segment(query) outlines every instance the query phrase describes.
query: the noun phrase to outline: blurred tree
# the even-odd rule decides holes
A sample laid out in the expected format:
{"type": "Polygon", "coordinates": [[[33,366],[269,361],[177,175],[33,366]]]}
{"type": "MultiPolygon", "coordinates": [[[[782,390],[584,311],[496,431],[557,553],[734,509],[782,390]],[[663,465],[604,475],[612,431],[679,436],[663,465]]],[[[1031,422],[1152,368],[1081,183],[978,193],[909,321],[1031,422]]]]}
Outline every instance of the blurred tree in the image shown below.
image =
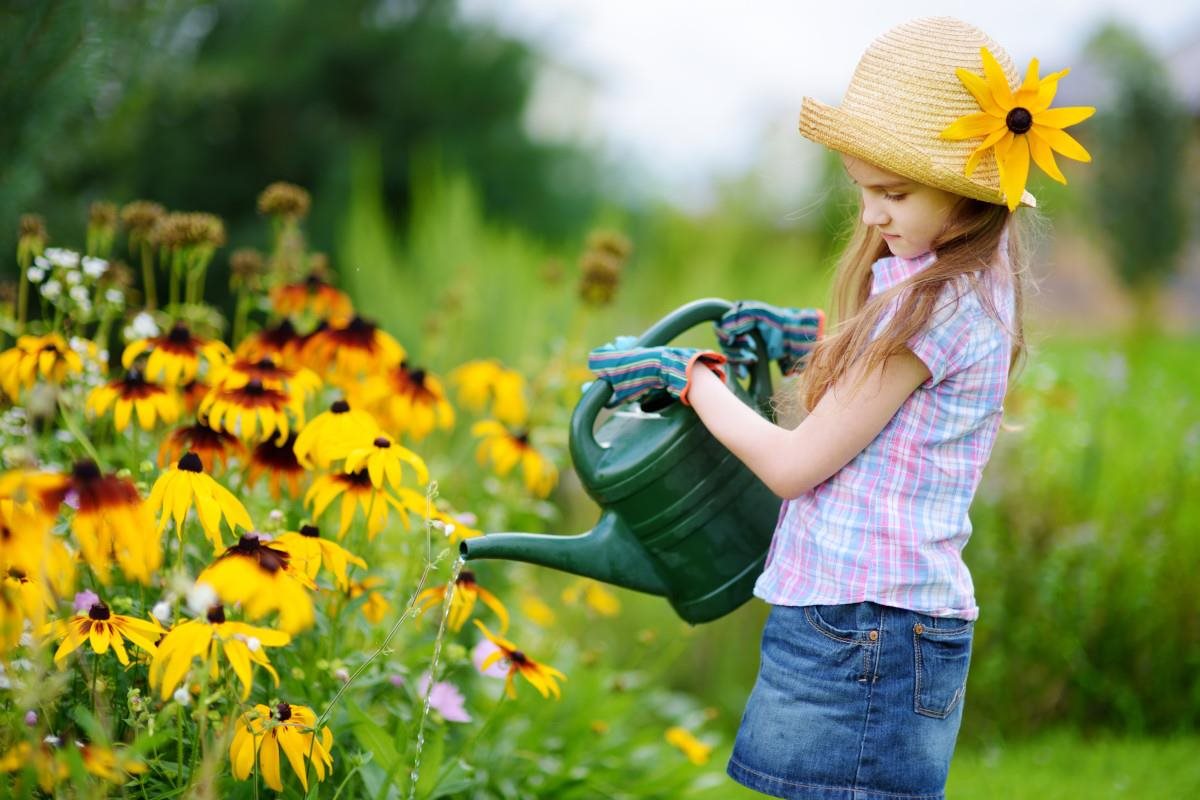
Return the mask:
{"type": "Polygon", "coordinates": [[[1125,26],[1107,24],[1095,33],[1084,50],[1113,88],[1106,108],[1099,109],[1090,127],[1097,154],[1092,194],[1097,231],[1107,239],[1115,270],[1137,300],[1136,328],[1140,333],[1155,326],[1154,292],[1175,267],[1182,248],[1188,238],[1187,187],[1184,165],[1191,120],[1174,92],[1164,67],[1152,51],[1125,26]]]}
{"type": "Polygon", "coordinates": [[[21,3],[1,16],[0,42],[8,54],[0,102],[24,134],[5,167],[22,175],[19,209],[6,202],[1,246],[9,247],[19,210],[44,210],[55,235],[60,198],[71,197],[79,209],[100,195],[122,202],[144,196],[174,209],[214,211],[227,220],[233,242],[264,235],[255,214],[255,196],[272,180],[287,180],[313,189],[315,200],[309,230],[320,245],[330,243],[349,193],[351,155],[356,144],[367,140],[382,145],[384,189],[390,212],[406,219],[414,160],[439,159],[470,174],[479,186],[486,212],[555,239],[576,234],[595,208],[601,170],[590,155],[576,148],[532,142],[522,127],[522,115],[538,61],[530,46],[462,18],[452,0],[272,0],[195,3],[52,0],[21,3]],[[56,91],[48,92],[46,75],[56,76],[56,91]],[[38,29],[54,32],[52,45],[38,29]]]}

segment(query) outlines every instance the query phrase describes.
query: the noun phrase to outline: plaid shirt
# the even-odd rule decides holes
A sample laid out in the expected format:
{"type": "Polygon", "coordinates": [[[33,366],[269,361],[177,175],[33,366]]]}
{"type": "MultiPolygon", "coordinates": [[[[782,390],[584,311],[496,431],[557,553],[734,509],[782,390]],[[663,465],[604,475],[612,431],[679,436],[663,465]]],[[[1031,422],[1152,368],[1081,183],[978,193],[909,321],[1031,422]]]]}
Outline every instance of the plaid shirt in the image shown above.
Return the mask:
{"type": "MultiPolygon", "coordinates": [[[[978,614],[971,577],[961,554],[972,530],[968,510],[995,440],[1003,410],[1011,351],[1011,336],[987,311],[964,277],[944,288],[930,323],[907,344],[928,367],[932,376],[909,396],[875,439],[838,472],[808,492],[783,504],[764,570],[757,581],[753,593],[771,604],[796,606],[870,601],[936,616],[976,619],[978,614]]],[[[886,290],[934,263],[936,255],[930,252],[914,258],[884,257],[873,263],[872,296],[886,290]]],[[[983,283],[994,293],[996,309],[1011,327],[1013,312],[1013,294],[1011,284],[983,283]]],[[[897,307],[894,302],[874,330],[877,337],[897,307]]]]}

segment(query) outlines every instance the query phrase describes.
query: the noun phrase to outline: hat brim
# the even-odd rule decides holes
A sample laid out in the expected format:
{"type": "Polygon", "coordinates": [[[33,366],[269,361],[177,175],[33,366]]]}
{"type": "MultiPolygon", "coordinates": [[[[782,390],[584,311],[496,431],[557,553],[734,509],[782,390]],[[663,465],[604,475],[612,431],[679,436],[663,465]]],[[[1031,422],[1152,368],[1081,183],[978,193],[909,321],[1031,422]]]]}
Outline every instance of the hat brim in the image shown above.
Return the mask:
{"type": "MultiPolygon", "coordinates": [[[[886,131],[862,119],[809,97],[803,97],[798,129],[802,135],[813,141],[927,185],[960,195],[999,205],[1007,205],[1002,192],[934,164],[927,155],[886,131]]],[[[1020,204],[1036,208],[1036,200],[1030,192],[1024,191],[1020,204]]]]}

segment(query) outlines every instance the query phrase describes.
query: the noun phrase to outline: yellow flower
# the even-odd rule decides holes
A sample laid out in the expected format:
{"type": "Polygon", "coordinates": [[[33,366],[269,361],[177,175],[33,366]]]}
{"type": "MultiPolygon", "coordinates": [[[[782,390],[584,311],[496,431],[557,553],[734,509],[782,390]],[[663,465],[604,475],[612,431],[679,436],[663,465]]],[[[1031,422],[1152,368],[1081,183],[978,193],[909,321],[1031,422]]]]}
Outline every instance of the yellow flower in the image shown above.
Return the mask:
{"type": "Polygon", "coordinates": [[[103,655],[111,646],[121,664],[128,666],[130,662],[124,643],[125,638],[152,655],[155,651],[155,642],[164,631],[158,623],[122,615],[112,614],[108,606],[102,601],[96,601],[86,614],[79,614],[68,620],[56,620],[48,623],[40,629],[42,635],[50,633],[54,639],[64,638],[62,643],[55,653],[54,660],[57,664],[87,640],[96,654],[103,655]]]}
{"type": "Polygon", "coordinates": [[[149,352],[143,372],[150,380],[161,382],[172,387],[188,383],[197,377],[201,356],[211,368],[225,363],[231,356],[229,348],[219,340],[207,340],[194,336],[183,322],[177,322],[170,331],[159,336],[134,341],[125,348],[122,355],[122,365],[128,370],[140,355],[149,352]]]}
{"type": "MultiPolygon", "coordinates": [[[[32,388],[39,377],[54,384],[61,384],[69,375],[82,373],[84,369],[83,359],[58,333],[51,333],[44,336],[24,335],[19,337],[14,347],[0,354],[0,386],[13,402],[18,402],[21,388],[32,388]]],[[[94,352],[94,343],[87,342],[89,354],[94,352]]]]}
{"type": "Polygon", "coordinates": [[[225,605],[241,603],[246,615],[256,620],[274,611],[279,613],[279,628],[290,634],[311,626],[314,619],[313,601],[307,590],[316,588],[306,574],[292,565],[289,551],[271,542],[262,541],[257,535],[247,534],[200,573],[195,582],[209,585],[225,605]]]}
{"type": "Polygon", "coordinates": [[[366,411],[351,407],[345,399],[339,399],[331,404],[330,409],[316,416],[304,426],[298,435],[294,448],[295,454],[302,465],[310,469],[314,467],[326,468],[333,462],[341,459],[362,440],[370,438],[379,427],[374,417],[366,411]]]}
{"type": "Polygon", "coordinates": [[[405,350],[394,338],[364,318],[356,316],[344,325],[328,325],[321,327],[310,336],[303,349],[303,358],[309,366],[323,374],[332,373],[335,378],[342,381],[358,379],[363,373],[373,373],[399,363],[405,358],[405,350]]]}
{"type": "Polygon", "coordinates": [[[693,764],[702,765],[708,762],[713,746],[705,744],[698,740],[687,730],[677,725],[666,730],[665,737],[668,742],[681,750],[693,764]]]}
{"type": "MultiPolygon", "coordinates": [[[[474,571],[462,570],[455,582],[455,588],[447,621],[453,631],[458,632],[469,617],[473,609],[477,598],[482,599],[485,604],[494,611],[500,620],[502,633],[506,631],[509,625],[509,616],[507,610],[494,594],[477,584],[474,571]]],[[[414,601],[419,604],[418,614],[424,614],[429,608],[444,602],[448,587],[444,585],[423,590],[414,601]]]]}
{"type": "Polygon", "coordinates": [[[979,103],[983,112],[962,117],[941,132],[941,138],[956,140],[984,137],[983,141],[970,156],[965,166],[964,174],[969,177],[987,150],[993,149],[1000,175],[1001,187],[1010,211],[1015,210],[1023,195],[1028,175],[1030,158],[1054,180],[1066,185],[1066,179],[1058,169],[1053,153],[1057,152],[1068,158],[1089,163],[1092,157],[1064,128],[1081,122],[1096,113],[1093,107],[1049,108],[1057,90],[1058,81],[1069,73],[1068,68],[1039,80],[1038,59],[1032,59],[1021,87],[1014,94],[1002,68],[987,48],[982,46],[984,77],[958,67],[956,74],[979,103]]]}
{"type": "Polygon", "coordinates": [[[219,553],[222,546],[220,523],[222,515],[234,534],[239,526],[246,530],[253,529],[253,524],[244,506],[232,493],[203,472],[203,466],[199,456],[189,451],[179,460],[178,464],[162,474],[153,485],[148,503],[151,508],[161,513],[157,529],[159,535],[165,530],[169,519],[174,518],[177,535],[182,538],[184,520],[189,509],[194,505],[204,531],[219,553]]]}
{"type": "Polygon", "coordinates": [[[562,600],[569,605],[573,605],[579,602],[581,593],[586,604],[601,616],[616,616],[620,610],[620,601],[616,596],[597,581],[585,578],[575,581],[562,591],[562,600]]]}
{"type": "MultiPolygon", "coordinates": [[[[44,744],[35,749],[28,741],[21,741],[0,758],[0,773],[13,773],[32,765],[40,788],[49,795],[57,784],[67,781],[71,776],[71,767],[64,750],[44,744]]],[[[76,746],[86,771],[112,783],[123,783],[127,775],[145,773],[148,767],[125,749],[115,749],[77,742],[76,746]]],[[[21,786],[19,781],[15,783],[19,795],[26,796],[18,790],[21,786]]]]}
{"type": "Polygon", "coordinates": [[[347,589],[347,595],[351,600],[356,599],[365,593],[367,597],[361,608],[361,612],[366,619],[373,624],[379,624],[386,616],[390,608],[390,603],[376,588],[383,585],[383,579],[374,576],[365,578],[361,581],[351,581],[347,589]]]}
{"type": "Polygon", "coordinates": [[[498,475],[507,475],[519,462],[522,468],[524,483],[529,491],[539,497],[547,497],[557,482],[557,470],[551,462],[531,445],[528,432],[514,434],[499,422],[492,420],[483,420],[472,425],[471,434],[482,438],[476,452],[477,461],[485,465],[490,462],[498,475]]]}
{"type": "Polygon", "coordinates": [[[414,468],[418,484],[424,485],[428,483],[429,477],[428,470],[423,460],[413,452],[399,445],[387,434],[378,432],[368,444],[359,446],[347,453],[343,470],[346,474],[366,469],[372,484],[377,489],[385,489],[385,483],[397,490],[401,488],[402,464],[407,463],[414,468]]]}
{"type": "Polygon", "coordinates": [[[214,386],[201,402],[198,413],[213,429],[224,430],[248,441],[262,441],[274,435],[280,440],[286,439],[290,432],[289,413],[295,418],[295,426],[303,426],[305,419],[303,397],[282,387],[269,387],[256,377],[239,386],[214,386]]]}
{"type": "Polygon", "coordinates": [[[252,452],[246,478],[246,487],[253,488],[263,474],[267,475],[269,489],[272,497],[278,502],[282,495],[282,486],[285,482],[290,490],[290,497],[297,499],[300,495],[300,483],[306,472],[294,454],[295,432],[281,442],[269,439],[258,444],[252,452]]]}
{"type": "Polygon", "coordinates": [[[566,675],[553,667],[539,663],[530,658],[513,643],[501,637],[492,634],[483,623],[476,619],[472,621],[498,649],[485,658],[479,667],[480,671],[485,671],[494,663],[503,657],[508,663],[508,670],[506,678],[506,692],[510,698],[516,698],[513,676],[519,673],[535,687],[544,698],[553,693],[556,699],[561,699],[561,692],[554,678],[566,681],[566,675]]]}
{"type": "Polygon", "coordinates": [[[520,373],[503,367],[499,362],[493,359],[469,361],[451,372],[450,379],[458,388],[459,397],[463,404],[475,411],[480,412],[492,401],[491,414],[503,422],[513,426],[525,425],[528,415],[528,408],[525,398],[525,381],[520,373]]]}
{"type": "Polygon", "coordinates": [[[453,427],[455,419],[454,411],[446,399],[444,390],[438,378],[422,369],[411,369],[405,361],[388,369],[382,375],[372,375],[365,384],[364,391],[370,405],[378,410],[388,429],[400,434],[407,434],[417,441],[421,440],[436,427],[445,430],[453,427]]]}
{"type": "Polygon", "coordinates": [[[305,791],[308,787],[306,759],[310,760],[317,779],[321,781],[332,772],[333,759],[329,752],[333,745],[333,736],[328,726],[321,729],[319,737],[313,734],[317,717],[309,707],[281,702],[273,709],[260,703],[239,718],[230,747],[230,759],[234,777],[239,780],[246,780],[254,769],[257,755],[257,765],[267,786],[278,792],[283,792],[280,749],[298,776],[305,791]]]}
{"type": "Polygon", "coordinates": [[[114,475],[104,475],[93,461],[84,460],[75,464],[70,475],[61,476],[55,485],[44,486],[40,493],[40,504],[46,513],[54,515],[64,503],[75,508],[71,529],[80,546],[81,553],[100,582],[107,585],[111,563],[115,560],[127,577],[148,585],[162,563],[162,550],[160,538],[152,534],[153,518],[149,507],[142,499],[131,480],[114,475]]]}
{"type": "Polygon", "coordinates": [[[347,295],[321,279],[315,275],[310,275],[306,281],[279,285],[272,288],[269,295],[274,312],[284,316],[309,311],[316,316],[324,318],[346,319],[353,313],[351,301],[347,295]]]}
{"type": "Polygon", "coordinates": [[[375,489],[366,468],[355,472],[324,475],[317,478],[305,494],[304,505],[311,505],[313,518],[319,518],[322,514],[337,497],[341,495],[340,519],[337,537],[343,538],[354,517],[356,506],[360,508],[367,520],[367,531],[369,539],[373,539],[385,527],[390,516],[389,506],[400,513],[400,520],[407,530],[411,528],[408,513],[411,509],[385,489],[375,489]]]}
{"type": "Polygon", "coordinates": [[[170,697],[179,683],[185,679],[194,658],[199,657],[207,665],[214,680],[219,676],[218,649],[223,649],[226,658],[242,685],[242,701],[248,699],[252,685],[252,664],[257,664],[269,671],[278,687],[279,678],[264,652],[263,647],[279,647],[288,644],[291,638],[287,633],[226,620],[223,606],[219,604],[209,609],[204,620],[188,620],[173,627],[159,643],[150,665],[149,676],[151,688],[160,688],[160,697],[165,701],[170,697]]]}
{"type": "Polygon", "coordinates": [[[333,575],[337,585],[341,590],[349,589],[348,566],[352,564],[366,570],[368,564],[361,558],[346,550],[336,543],[321,537],[316,525],[303,525],[298,532],[287,531],[275,540],[276,545],[284,549],[291,555],[293,565],[313,580],[322,566],[333,575]]]}
{"type": "Polygon", "coordinates": [[[290,368],[268,355],[256,359],[238,358],[229,363],[216,366],[210,373],[211,384],[215,387],[225,389],[237,389],[245,386],[255,379],[266,388],[279,390],[290,396],[299,396],[303,403],[320,388],[322,382],[315,372],[304,367],[290,368]]]}
{"type": "Polygon", "coordinates": [[[539,597],[531,592],[527,592],[520,599],[522,613],[531,621],[540,627],[545,628],[553,624],[556,618],[555,613],[551,607],[539,597]]]}
{"type": "Polygon", "coordinates": [[[135,411],[140,426],[145,430],[152,430],[157,422],[173,423],[180,415],[180,402],[174,393],[145,380],[140,371],[135,368],[128,371],[125,377],[95,388],[89,393],[85,405],[86,410],[95,416],[103,416],[111,406],[114,410],[114,426],[118,432],[124,431],[135,411]]]}
{"type": "MultiPolygon", "coordinates": [[[[54,516],[40,513],[35,502],[19,502],[11,497],[0,497],[0,574],[36,584],[44,596],[47,605],[53,606],[59,598],[69,597],[74,588],[76,556],[62,538],[51,534],[54,516]]],[[[13,595],[13,602],[20,600],[19,608],[30,609],[25,600],[28,587],[23,584],[13,595]]],[[[0,651],[8,637],[0,630],[0,651]]],[[[15,633],[20,634],[21,627],[18,621],[15,633]]]]}
{"type": "Polygon", "coordinates": [[[245,460],[246,448],[237,437],[224,431],[215,430],[200,420],[195,423],[175,429],[163,441],[158,450],[158,463],[161,468],[172,462],[176,462],[189,451],[194,452],[201,460],[203,468],[207,473],[215,473],[218,463],[223,470],[228,468],[228,460],[230,456],[245,460]]]}
{"type": "Polygon", "coordinates": [[[238,358],[255,360],[267,357],[282,363],[292,363],[299,353],[304,340],[298,333],[289,319],[285,318],[278,325],[260,330],[243,338],[237,346],[235,353],[238,358]]]}

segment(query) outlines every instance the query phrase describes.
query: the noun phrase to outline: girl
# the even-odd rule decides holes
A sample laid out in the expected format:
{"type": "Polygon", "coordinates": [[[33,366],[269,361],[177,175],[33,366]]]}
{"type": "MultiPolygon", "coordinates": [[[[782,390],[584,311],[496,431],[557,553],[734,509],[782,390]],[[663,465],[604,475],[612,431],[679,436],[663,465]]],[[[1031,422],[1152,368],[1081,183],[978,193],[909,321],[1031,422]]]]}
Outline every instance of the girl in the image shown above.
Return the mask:
{"type": "Polygon", "coordinates": [[[1035,59],[1022,83],[1006,53],[979,29],[951,17],[913,20],[884,33],[863,54],[840,109],[805,98],[799,119],[802,134],[837,151],[861,195],[861,212],[834,274],[838,329],[822,338],[823,314],[818,311],[739,302],[716,326],[724,354],[674,347],[622,349],[612,345],[594,351],[588,364],[613,385],[616,403],[662,388],[689,404],[712,433],[785,501],[755,594],[770,604],[759,669],[726,770],[747,787],[778,797],[859,800],[942,797],[962,715],[977,605],[962,551],[972,530],[968,510],[996,437],[1009,378],[1022,353],[1022,245],[1014,211],[1035,201],[1024,189],[1030,159],[1065,184],[1050,150],[1084,161],[1090,157],[1062,128],[1088,117],[1094,109],[1049,109],[1061,72],[1040,80],[1035,59]],[[804,369],[793,388],[810,414],[791,430],[770,423],[736,398],[725,385],[722,363],[749,361],[751,331],[761,333],[770,358],[804,369]]]}

